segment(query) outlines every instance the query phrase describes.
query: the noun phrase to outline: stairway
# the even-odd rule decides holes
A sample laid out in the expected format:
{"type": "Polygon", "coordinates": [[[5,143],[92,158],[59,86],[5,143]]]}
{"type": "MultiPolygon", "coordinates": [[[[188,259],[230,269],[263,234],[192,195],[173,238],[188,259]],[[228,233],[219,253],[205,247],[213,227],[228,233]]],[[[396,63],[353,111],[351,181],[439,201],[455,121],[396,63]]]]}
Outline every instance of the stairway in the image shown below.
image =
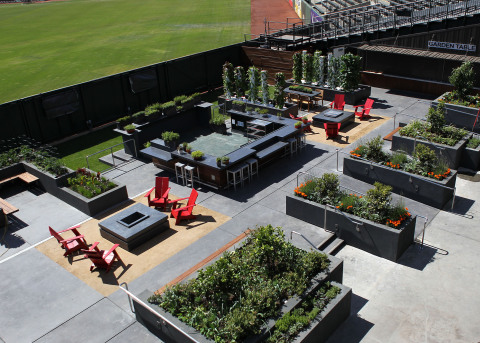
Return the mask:
{"type": "Polygon", "coordinates": [[[101,162],[110,166],[117,166],[131,160],[133,156],[128,154],[122,149],[113,153],[113,157],[112,158],[112,154],[109,154],[98,159],[101,161],[101,162]]]}
{"type": "Polygon", "coordinates": [[[319,250],[331,255],[335,255],[340,249],[340,248],[344,246],[344,240],[343,240],[339,238],[334,234],[333,233],[329,233],[328,235],[317,247],[319,250]]]}

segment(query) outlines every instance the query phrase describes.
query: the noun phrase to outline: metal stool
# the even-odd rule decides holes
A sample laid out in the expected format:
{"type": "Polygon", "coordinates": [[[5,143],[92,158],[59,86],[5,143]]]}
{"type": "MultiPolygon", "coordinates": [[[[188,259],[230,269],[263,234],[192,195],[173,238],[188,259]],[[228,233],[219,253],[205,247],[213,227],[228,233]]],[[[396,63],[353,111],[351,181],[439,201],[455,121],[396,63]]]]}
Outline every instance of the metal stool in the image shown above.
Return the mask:
{"type": "Polygon", "coordinates": [[[245,161],[249,166],[250,171],[249,175],[251,180],[252,176],[253,178],[253,175],[257,175],[258,178],[258,160],[254,158],[250,158],[245,161]]]}
{"type": "Polygon", "coordinates": [[[229,170],[227,170],[227,184],[229,189],[230,185],[233,185],[235,190],[236,190],[236,186],[237,184],[242,183],[242,166],[237,166],[236,168],[229,170]]]}
{"type": "Polygon", "coordinates": [[[242,184],[243,187],[244,181],[250,181],[250,168],[249,164],[245,163],[240,166],[241,170],[241,174],[242,184]]]}
{"type": "Polygon", "coordinates": [[[297,144],[298,150],[305,148],[306,144],[306,135],[304,133],[300,133],[302,134],[297,135],[297,144]]]}
{"type": "Polygon", "coordinates": [[[289,143],[289,148],[290,156],[291,156],[296,153],[297,153],[297,139],[295,138],[291,138],[286,141],[289,143]]]}
{"type": "Polygon", "coordinates": [[[192,189],[195,186],[193,185],[195,178],[198,182],[199,178],[198,167],[190,166],[188,166],[188,165],[184,167],[185,183],[187,187],[190,180],[191,184],[192,189]],[[197,175],[195,177],[195,170],[197,175]]]}
{"type": "Polygon", "coordinates": [[[182,180],[182,184],[185,185],[186,180],[185,173],[185,164],[178,162],[176,163],[175,164],[175,168],[176,180],[178,184],[179,182],[179,178],[183,179],[182,180]],[[179,172],[180,170],[180,174],[179,172]]]}

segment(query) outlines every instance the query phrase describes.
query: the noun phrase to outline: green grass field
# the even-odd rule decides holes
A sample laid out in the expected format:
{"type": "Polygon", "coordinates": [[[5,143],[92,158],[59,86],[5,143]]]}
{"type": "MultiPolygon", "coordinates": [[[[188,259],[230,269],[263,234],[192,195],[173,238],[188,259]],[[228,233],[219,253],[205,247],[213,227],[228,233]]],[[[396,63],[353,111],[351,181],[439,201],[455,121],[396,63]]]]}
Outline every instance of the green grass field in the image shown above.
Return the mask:
{"type": "Polygon", "coordinates": [[[250,33],[250,0],[188,0],[178,1],[156,0],[68,0],[64,1],[21,5],[0,5],[0,103],[5,102],[147,65],[242,41],[245,33],[250,33]]]}

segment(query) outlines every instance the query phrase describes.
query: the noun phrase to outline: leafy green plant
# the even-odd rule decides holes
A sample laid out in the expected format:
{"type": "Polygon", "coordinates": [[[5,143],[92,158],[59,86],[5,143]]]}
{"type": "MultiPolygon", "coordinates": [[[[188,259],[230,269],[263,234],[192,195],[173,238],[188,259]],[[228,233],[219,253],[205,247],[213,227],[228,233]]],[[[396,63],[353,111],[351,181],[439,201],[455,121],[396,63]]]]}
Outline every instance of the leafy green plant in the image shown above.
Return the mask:
{"type": "Polygon", "coordinates": [[[127,125],[124,128],[125,131],[130,132],[135,131],[136,127],[135,125],[131,124],[127,125]]]}
{"type": "Polygon", "coordinates": [[[176,108],[176,105],[174,101],[168,101],[170,102],[166,102],[162,104],[161,104],[160,108],[164,111],[174,108],[176,108]]]}
{"type": "Polygon", "coordinates": [[[238,105],[240,106],[245,105],[245,102],[240,100],[236,100],[232,101],[233,106],[234,105],[238,105]]]}
{"type": "Polygon", "coordinates": [[[251,66],[248,70],[249,82],[249,90],[248,99],[253,103],[257,101],[258,95],[258,90],[260,78],[259,74],[259,70],[255,66],[251,66]]]}
{"type": "Polygon", "coordinates": [[[142,145],[146,148],[150,147],[151,146],[151,142],[149,141],[143,144],[145,145],[142,145]]]}
{"type": "Polygon", "coordinates": [[[445,105],[444,103],[440,103],[435,107],[437,108],[431,107],[430,106],[427,116],[427,122],[430,124],[430,128],[431,132],[438,134],[442,134],[444,125],[445,125],[445,116],[444,118],[445,110],[445,105]]]}
{"type": "Polygon", "coordinates": [[[178,106],[182,104],[182,101],[186,100],[188,97],[185,95],[180,95],[175,97],[174,97],[173,101],[174,101],[176,106],[178,106]]]}
{"type": "Polygon", "coordinates": [[[84,168],[79,168],[76,172],[76,176],[71,178],[67,180],[69,188],[87,198],[91,198],[107,191],[116,187],[116,184],[110,181],[103,177],[101,177],[100,172],[96,173],[92,173],[84,168]]]}
{"type": "Polygon", "coordinates": [[[311,54],[307,53],[303,55],[303,77],[306,83],[311,83],[313,79],[313,57],[311,54]]]}
{"type": "Polygon", "coordinates": [[[328,58],[328,62],[327,71],[328,69],[327,78],[327,83],[329,88],[335,89],[340,86],[341,78],[339,75],[339,71],[341,67],[341,62],[340,58],[333,57],[333,55],[329,53],[328,58]]]}
{"type": "Polygon", "coordinates": [[[232,97],[235,90],[234,73],[233,65],[229,62],[228,61],[224,63],[223,68],[223,75],[222,73],[224,91],[227,98],[231,98],[232,97]]]}
{"type": "Polygon", "coordinates": [[[197,151],[193,151],[191,154],[192,158],[196,159],[194,160],[199,160],[203,158],[204,157],[204,153],[202,151],[198,150],[197,151]]]}
{"type": "Polygon", "coordinates": [[[284,108],[285,100],[285,94],[284,90],[286,85],[285,79],[285,75],[280,72],[275,74],[275,81],[274,96],[275,106],[280,109],[284,108]]]}
{"type": "Polygon", "coordinates": [[[306,93],[311,93],[313,92],[312,88],[300,85],[293,85],[288,87],[290,88],[288,89],[301,92],[306,93]]]}
{"type": "Polygon", "coordinates": [[[325,58],[326,57],[322,56],[322,52],[317,50],[314,54],[313,69],[313,81],[318,83],[316,84],[321,85],[325,84],[324,83],[325,63],[324,64],[325,58]]]}
{"type": "Polygon", "coordinates": [[[246,80],[246,76],[244,68],[241,66],[237,66],[234,70],[235,84],[236,97],[241,97],[245,96],[247,89],[248,89],[246,80]]]}
{"type": "Polygon", "coordinates": [[[292,72],[295,83],[301,83],[302,75],[302,53],[300,52],[296,52],[293,56],[293,63],[292,72]]]}
{"type": "Polygon", "coordinates": [[[146,117],[150,117],[151,116],[160,114],[161,107],[160,103],[155,103],[146,107],[144,112],[146,117]]]}
{"type": "Polygon", "coordinates": [[[340,84],[343,89],[348,92],[352,91],[357,89],[360,81],[361,61],[361,57],[350,53],[348,53],[341,56],[340,73],[341,75],[340,80],[340,84]]]}
{"type": "Polygon", "coordinates": [[[258,111],[255,111],[258,113],[262,115],[268,114],[269,112],[270,111],[266,108],[262,108],[258,109],[258,111]]]}
{"type": "Polygon", "coordinates": [[[164,131],[161,136],[163,141],[168,142],[172,142],[177,141],[180,137],[181,136],[177,133],[172,131],[164,131]]]}
{"type": "Polygon", "coordinates": [[[294,125],[295,128],[298,129],[302,127],[302,121],[297,121],[294,125]]]}
{"type": "Polygon", "coordinates": [[[224,156],[221,158],[222,162],[222,163],[227,164],[229,163],[229,159],[230,160],[228,156],[224,156]]]}
{"type": "Polygon", "coordinates": [[[476,136],[472,136],[467,143],[467,147],[472,149],[476,149],[480,144],[480,137],[476,136]]]}
{"type": "Polygon", "coordinates": [[[270,99],[269,94],[269,86],[267,82],[268,74],[269,73],[265,70],[262,70],[260,73],[261,87],[262,98],[262,102],[265,106],[266,105],[268,104],[270,99]]]}
{"type": "Polygon", "coordinates": [[[225,116],[217,112],[215,112],[212,116],[210,120],[209,121],[210,124],[217,125],[224,125],[225,123],[225,116]]]}
{"type": "Polygon", "coordinates": [[[421,172],[426,173],[434,168],[437,163],[437,157],[434,151],[428,147],[422,144],[417,144],[413,155],[416,157],[419,163],[418,168],[420,168],[421,172]]]}
{"type": "Polygon", "coordinates": [[[475,75],[472,63],[468,61],[464,61],[462,65],[454,69],[449,77],[449,81],[454,87],[453,95],[456,99],[461,101],[466,99],[466,98],[473,89],[473,87],[475,80],[475,75]]]}
{"type": "Polygon", "coordinates": [[[118,118],[117,121],[118,122],[120,126],[124,126],[130,123],[131,123],[132,118],[129,116],[123,116],[125,117],[118,118]]]}

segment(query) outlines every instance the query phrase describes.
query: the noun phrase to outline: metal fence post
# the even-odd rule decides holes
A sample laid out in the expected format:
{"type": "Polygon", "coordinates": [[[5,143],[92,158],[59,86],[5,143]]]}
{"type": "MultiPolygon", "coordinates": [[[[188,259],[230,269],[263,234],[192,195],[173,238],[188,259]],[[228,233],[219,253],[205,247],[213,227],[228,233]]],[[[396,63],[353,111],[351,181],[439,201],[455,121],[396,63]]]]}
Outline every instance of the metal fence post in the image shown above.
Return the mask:
{"type": "Polygon", "coordinates": [[[336,152],[336,170],[339,171],[338,165],[339,163],[339,150],[337,147],[336,152]]]}

